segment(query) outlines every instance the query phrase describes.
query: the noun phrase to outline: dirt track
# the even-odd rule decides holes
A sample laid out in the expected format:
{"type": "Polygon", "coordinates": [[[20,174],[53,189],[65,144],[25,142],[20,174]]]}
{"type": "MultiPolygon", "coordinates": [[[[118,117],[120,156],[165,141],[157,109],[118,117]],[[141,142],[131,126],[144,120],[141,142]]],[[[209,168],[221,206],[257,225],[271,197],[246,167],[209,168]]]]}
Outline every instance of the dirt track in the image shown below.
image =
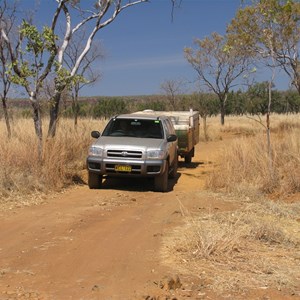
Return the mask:
{"type": "Polygon", "coordinates": [[[174,228],[183,223],[182,207],[189,211],[208,209],[216,209],[220,210],[231,209],[227,204],[217,199],[210,199],[203,189],[205,175],[211,170],[222,141],[202,145],[196,149],[196,156],[189,166],[180,163],[178,179],[171,182],[172,191],[164,194],[153,192],[151,180],[107,180],[102,190],[89,190],[86,185],[73,188],[51,199],[40,205],[16,209],[1,213],[0,234],[0,299],[149,299],[218,299],[208,293],[202,294],[197,289],[191,292],[191,283],[194,277],[178,273],[178,267],[164,264],[160,251],[163,238],[174,228]],[[170,280],[165,277],[175,279],[178,274],[182,287],[176,291],[169,289],[170,280]]]}
{"type": "MultiPolygon", "coordinates": [[[[134,182],[116,179],[107,181],[102,190],[89,190],[86,185],[74,188],[52,199],[48,199],[41,205],[18,209],[2,214],[0,228],[0,299],[142,299],[164,294],[160,284],[164,277],[177,275],[175,271],[164,266],[161,262],[159,249],[164,234],[182,222],[179,199],[186,208],[197,206],[194,194],[202,189],[205,169],[211,167],[207,153],[213,156],[217,149],[212,145],[207,149],[197,148],[195,160],[188,168],[181,162],[178,179],[171,182],[172,191],[164,194],[153,192],[151,180],[135,180],[134,182]]],[[[206,205],[204,198],[202,205],[206,205]]]]}

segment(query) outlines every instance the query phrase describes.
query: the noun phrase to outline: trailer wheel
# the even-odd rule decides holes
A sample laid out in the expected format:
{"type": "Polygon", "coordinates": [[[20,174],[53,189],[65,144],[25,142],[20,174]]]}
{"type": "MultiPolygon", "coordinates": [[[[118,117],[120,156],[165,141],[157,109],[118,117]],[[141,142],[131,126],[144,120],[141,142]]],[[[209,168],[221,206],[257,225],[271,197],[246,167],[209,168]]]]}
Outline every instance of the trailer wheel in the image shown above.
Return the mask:
{"type": "Polygon", "coordinates": [[[193,158],[189,155],[185,156],[185,163],[187,164],[191,163],[192,159],[193,158]]]}
{"type": "Polygon", "coordinates": [[[167,164],[164,173],[159,176],[155,177],[154,180],[154,185],[155,191],[160,192],[167,192],[168,190],[168,186],[169,166],[167,162],[167,164]]]}
{"type": "Polygon", "coordinates": [[[192,157],[194,157],[194,148],[192,148],[190,152],[187,154],[186,154],[184,158],[185,158],[185,163],[187,163],[187,164],[192,162],[192,157]]]}
{"type": "Polygon", "coordinates": [[[102,185],[102,175],[96,173],[90,172],[88,174],[88,185],[90,189],[100,189],[102,185]]]}

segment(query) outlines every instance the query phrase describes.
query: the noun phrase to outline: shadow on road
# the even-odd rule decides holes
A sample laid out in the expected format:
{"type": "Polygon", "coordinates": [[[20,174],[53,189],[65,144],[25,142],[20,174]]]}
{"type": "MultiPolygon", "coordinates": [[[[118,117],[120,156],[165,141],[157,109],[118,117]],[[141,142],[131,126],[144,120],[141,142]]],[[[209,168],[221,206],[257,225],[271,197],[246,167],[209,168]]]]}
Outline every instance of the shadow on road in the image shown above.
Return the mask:
{"type": "MultiPolygon", "coordinates": [[[[114,177],[109,177],[105,179],[104,180],[101,189],[113,189],[117,190],[134,191],[154,191],[154,179],[152,178],[136,178],[114,177]]],[[[177,183],[181,175],[178,171],[176,178],[172,179],[169,179],[169,191],[172,191],[177,183]]]]}
{"type": "Polygon", "coordinates": [[[203,161],[197,162],[186,163],[183,161],[179,161],[178,163],[178,167],[180,168],[195,169],[200,165],[204,165],[205,163],[203,161]]]}

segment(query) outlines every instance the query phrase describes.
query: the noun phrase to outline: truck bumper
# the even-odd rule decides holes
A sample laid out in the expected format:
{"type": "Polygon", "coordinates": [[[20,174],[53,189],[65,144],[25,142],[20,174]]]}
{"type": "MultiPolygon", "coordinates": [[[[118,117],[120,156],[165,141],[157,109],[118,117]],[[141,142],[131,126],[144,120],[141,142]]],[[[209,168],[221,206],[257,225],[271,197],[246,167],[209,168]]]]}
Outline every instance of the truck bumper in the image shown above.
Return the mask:
{"type": "Polygon", "coordinates": [[[163,173],[166,167],[166,160],[123,160],[101,159],[94,157],[89,156],[87,159],[87,168],[89,172],[93,172],[102,175],[113,176],[136,177],[154,177],[158,176],[163,173]],[[121,166],[125,167],[123,168],[128,170],[117,170],[121,166]]]}

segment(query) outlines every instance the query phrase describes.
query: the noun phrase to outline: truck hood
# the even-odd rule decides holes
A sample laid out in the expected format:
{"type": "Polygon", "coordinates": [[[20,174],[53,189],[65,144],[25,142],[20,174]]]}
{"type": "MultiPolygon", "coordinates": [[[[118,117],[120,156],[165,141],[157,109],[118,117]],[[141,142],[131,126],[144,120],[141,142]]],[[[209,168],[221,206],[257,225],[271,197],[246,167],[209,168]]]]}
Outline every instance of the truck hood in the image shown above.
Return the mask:
{"type": "Polygon", "coordinates": [[[104,149],[122,149],[141,150],[141,151],[149,149],[161,149],[165,146],[165,141],[160,139],[144,138],[121,137],[110,137],[102,136],[94,143],[93,144],[94,146],[98,146],[104,149]]]}

